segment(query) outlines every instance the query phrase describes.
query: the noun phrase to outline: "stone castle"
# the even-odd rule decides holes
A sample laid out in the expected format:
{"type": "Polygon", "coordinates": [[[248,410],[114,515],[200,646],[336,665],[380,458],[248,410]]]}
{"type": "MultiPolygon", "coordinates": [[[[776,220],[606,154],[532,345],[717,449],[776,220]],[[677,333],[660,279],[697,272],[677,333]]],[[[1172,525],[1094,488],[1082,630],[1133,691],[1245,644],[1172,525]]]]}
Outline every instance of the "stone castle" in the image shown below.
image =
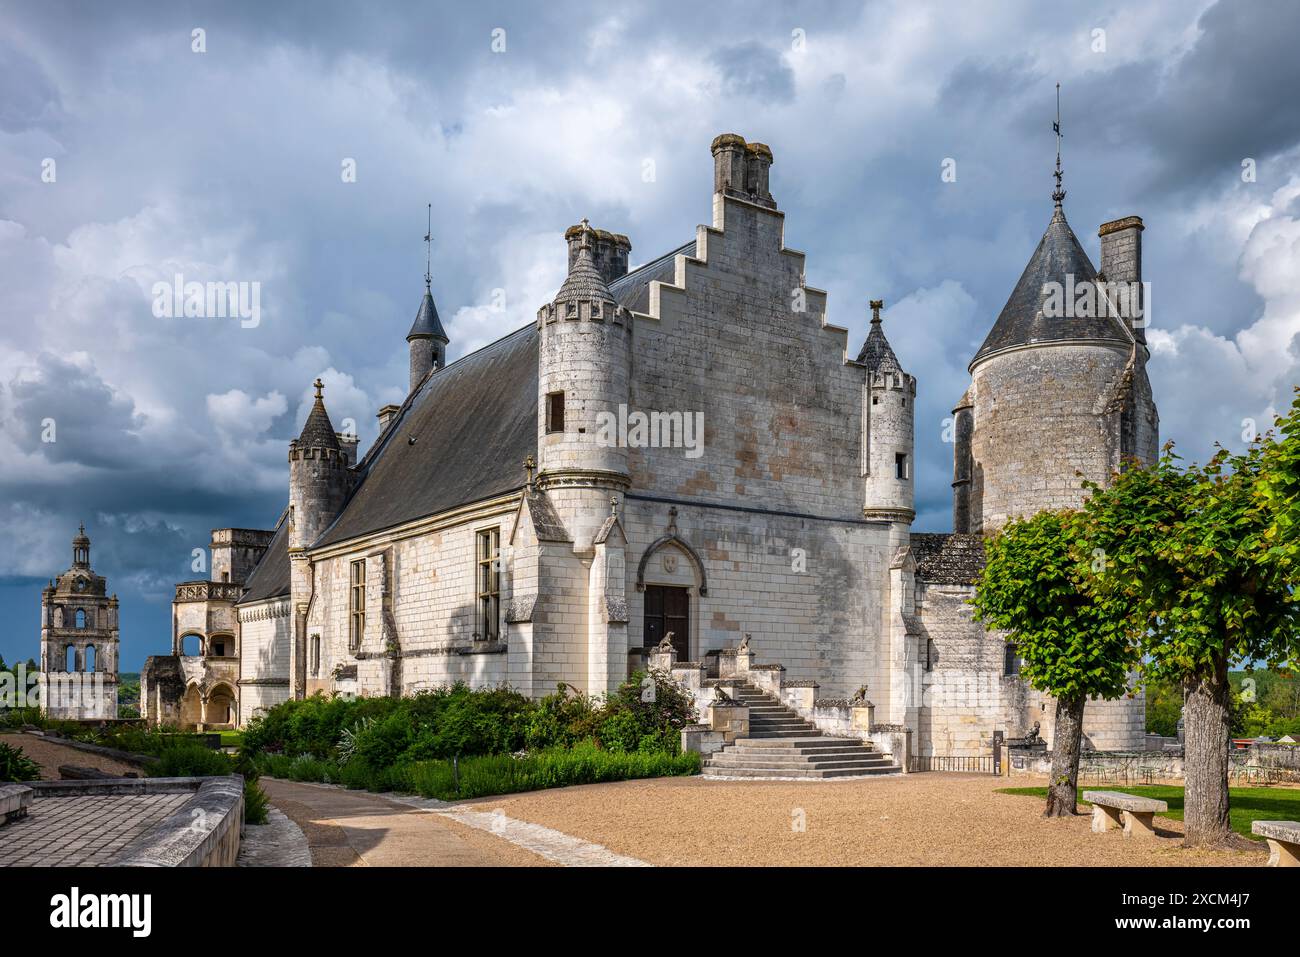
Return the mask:
{"type": "MultiPolygon", "coordinates": [[[[582,224],[568,229],[568,276],[532,323],[451,363],[429,279],[408,339],[410,382],[406,401],[379,409],[379,436],[366,452],[332,426],[321,385],[300,436],[289,444],[288,504],[272,530],[218,529],[212,534],[212,580],[177,585],[172,655],[149,658],[142,680],[142,706],[152,720],[207,727],[238,726],[277,702],[316,694],[405,695],[459,681],[480,687],[507,685],[536,698],[564,683],[594,695],[611,690],[660,649],[706,678],[735,665],[738,644],[811,702],[844,700],[865,685],[881,726],[907,729],[918,755],[984,754],[996,730],[1017,737],[1039,723],[1050,740],[1053,707],[1018,677],[1014,648],[973,621],[968,601],[982,561],[982,538],[1013,516],[1081,502],[1080,476],[1104,482],[1126,457],[1155,458],[1158,427],[1143,332],[1112,316],[1059,318],[1043,314],[1047,283],[1141,282],[1141,220],[1132,216],[1101,227],[1101,277],[1066,222],[1059,188],[1047,231],[970,367],[971,383],[954,410],[954,533],[913,534],[915,379],[889,346],[878,300],[861,350],[851,352],[847,330],[828,321],[826,293],[807,284],[805,255],[784,245],[785,217],[768,186],[773,155],[767,146],[726,133],[715,139],[711,222],[687,242],[629,271],[629,239],[582,224]]],[[[1143,699],[1090,703],[1084,732],[1094,748],[1142,748],[1143,699]]]]}

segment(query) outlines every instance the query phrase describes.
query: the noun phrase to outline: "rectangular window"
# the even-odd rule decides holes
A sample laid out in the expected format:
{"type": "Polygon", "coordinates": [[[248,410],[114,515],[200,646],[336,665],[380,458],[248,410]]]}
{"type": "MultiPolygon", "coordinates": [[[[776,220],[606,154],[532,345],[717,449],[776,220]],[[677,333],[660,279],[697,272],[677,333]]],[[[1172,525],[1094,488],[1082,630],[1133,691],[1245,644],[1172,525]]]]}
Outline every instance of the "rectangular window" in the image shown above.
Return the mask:
{"type": "Polygon", "coordinates": [[[561,391],[547,394],[546,415],[546,433],[564,432],[565,393],[561,391]]]}
{"type": "Polygon", "coordinates": [[[350,567],[349,638],[349,648],[354,651],[360,647],[365,632],[365,603],[366,563],[364,559],[352,562],[350,567]]]}
{"type": "Polygon", "coordinates": [[[321,650],[320,645],[321,638],[317,633],[311,636],[311,674],[318,677],[320,670],[320,654],[321,650]]]}
{"type": "Polygon", "coordinates": [[[901,480],[905,480],[909,477],[908,472],[908,455],[901,453],[896,453],[895,457],[896,473],[896,477],[901,480]]]}
{"type": "Polygon", "coordinates": [[[500,636],[500,573],[499,569],[500,549],[499,528],[480,530],[477,535],[477,622],[476,635],[480,640],[497,641],[500,636]]]}
{"type": "Polygon", "coordinates": [[[1004,651],[1004,667],[1003,672],[1004,676],[1014,676],[1019,674],[1019,659],[1017,655],[1017,646],[1013,643],[1007,641],[1004,651]]]}

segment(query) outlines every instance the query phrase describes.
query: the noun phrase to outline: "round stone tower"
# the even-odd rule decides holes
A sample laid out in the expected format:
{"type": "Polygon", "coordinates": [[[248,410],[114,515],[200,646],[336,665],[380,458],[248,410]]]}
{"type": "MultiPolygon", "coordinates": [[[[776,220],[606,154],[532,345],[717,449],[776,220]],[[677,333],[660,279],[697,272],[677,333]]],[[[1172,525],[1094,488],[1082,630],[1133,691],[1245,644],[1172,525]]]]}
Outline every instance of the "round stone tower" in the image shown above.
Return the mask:
{"type": "Polygon", "coordinates": [[[413,392],[429,373],[445,366],[446,345],[450,342],[443,328],[431,292],[430,280],[426,276],[426,290],[411,329],[407,337],[409,352],[409,390],[413,392]]]}
{"type": "Polygon", "coordinates": [[[315,382],[315,401],[298,439],[291,441],[289,452],[290,474],[290,513],[289,547],[292,552],[307,548],[318,538],[339,513],[350,489],[351,475],[347,459],[323,404],[323,385],[318,378],[315,382]]]}
{"type": "Polygon", "coordinates": [[[595,261],[593,246],[597,236],[584,219],[577,249],[566,279],[553,302],[539,309],[538,487],[547,493],[573,536],[576,550],[585,549],[610,512],[610,498],[621,494],[629,485],[626,427],[632,331],[631,314],[616,302],[595,261]]]}
{"type": "Polygon", "coordinates": [[[869,332],[857,361],[866,366],[867,378],[864,399],[864,517],[910,524],[914,517],[914,409],[916,393],[916,378],[904,372],[884,333],[880,312],[883,307],[883,300],[872,300],[870,304],[873,314],[869,332]]]}
{"type": "Polygon", "coordinates": [[[1100,303],[1097,273],[1068,224],[1059,199],[1048,227],[1001,314],[971,363],[973,428],[970,439],[970,531],[992,533],[1012,517],[1032,515],[1040,510],[1078,506],[1084,498],[1083,479],[1105,484],[1112,470],[1119,467],[1124,445],[1118,416],[1111,413],[1109,396],[1123,386],[1130,363],[1144,361],[1145,351],[1120,319],[1100,303]]]}

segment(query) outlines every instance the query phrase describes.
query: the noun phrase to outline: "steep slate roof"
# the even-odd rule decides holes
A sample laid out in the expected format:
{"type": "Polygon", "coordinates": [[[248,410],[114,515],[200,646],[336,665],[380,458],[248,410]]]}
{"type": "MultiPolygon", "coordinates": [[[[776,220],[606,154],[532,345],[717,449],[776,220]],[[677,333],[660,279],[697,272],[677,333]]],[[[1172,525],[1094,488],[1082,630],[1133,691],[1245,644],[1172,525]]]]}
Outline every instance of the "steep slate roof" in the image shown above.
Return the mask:
{"type": "Polygon", "coordinates": [[[377,445],[359,465],[360,481],[340,515],[313,546],[329,545],[520,489],[525,482],[524,459],[537,453],[538,332],[531,324],[432,373],[406,402],[377,445]]]}
{"type": "Polygon", "coordinates": [[[340,450],[337,437],[323,403],[322,392],[317,379],[317,389],[314,403],[298,440],[299,447],[308,448],[322,448],[340,450]]]}
{"type": "Polygon", "coordinates": [[[677,255],[695,256],[696,244],[693,240],[654,260],[649,262],[609,285],[609,290],[617,302],[626,308],[635,312],[646,313],[649,307],[649,284],[654,281],[672,283],[675,278],[675,260],[677,255]]]}
{"type": "Polygon", "coordinates": [[[979,535],[952,533],[912,533],[910,537],[910,548],[917,567],[917,576],[930,584],[951,585],[972,585],[984,567],[985,557],[983,538],[979,535]]]}
{"type": "Polygon", "coordinates": [[[901,366],[886,337],[883,332],[882,323],[879,318],[873,318],[868,335],[858,356],[857,361],[866,365],[870,372],[896,373],[901,371],[901,366]]]}
{"type": "MultiPolygon", "coordinates": [[[[340,515],[315,545],[323,547],[524,487],[523,460],[536,454],[538,332],[532,323],[434,373],[405,401],[394,422],[358,465],[359,484],[340,515]]],[[[287,521],[282,520],[266,552],[249,579],[241,605],[290,593],[287,521]]],[[[696,244],[692,241],[620,278],[608,287],[616,302],[643,313],[648,307],[650,281],[673,281],[675,256],[694,254],[696,244]]],[[[567,533],[544,495],[530,499],[544,535],[567,541],[567,533]]],[[[312,434],[338,442],[319,398],[308,419],[312,434]],[[323,421],[313,423],[318,405],[323,421]]],[[[436,322],[436,309],[428,296],[429,311],[436,322]]],[[[422,303],[413,335],[426,310],[422,303]]]]}
{"type": "Polygon", "coordinates": [[[1043,316],[1044,284],[1053,282],[1065,287],[1067,275],[1073,275],[1073,286],[1096,281],[1097,273],[1066,220],[1061,207],[1057,206],[1042,239],[993,327],[971,363],[971,367],[990,355],[1009,348],[1043,342],[1070,340],[1112,341],[1127,344],[1131,341],[1125,327],[1114,316],[1072,317],[1047,317],[1043,316]]]}
{"type": "Polygon", "coordinates": [[[242,605],[288,595],[290,591],[290,568],[288,556],[288,525],[286,509],[265,552],[246,582],[246,590],[237,603],[242,605]]]}
{"type": "Polygon", "coordinates": [[[423,297],[415,319],[407,337],[408,341],[414,338],[430,338],[439,339],[445,343],[449,342],[440,320],[430,289],[426,286],[426,291],[423,297]]]}

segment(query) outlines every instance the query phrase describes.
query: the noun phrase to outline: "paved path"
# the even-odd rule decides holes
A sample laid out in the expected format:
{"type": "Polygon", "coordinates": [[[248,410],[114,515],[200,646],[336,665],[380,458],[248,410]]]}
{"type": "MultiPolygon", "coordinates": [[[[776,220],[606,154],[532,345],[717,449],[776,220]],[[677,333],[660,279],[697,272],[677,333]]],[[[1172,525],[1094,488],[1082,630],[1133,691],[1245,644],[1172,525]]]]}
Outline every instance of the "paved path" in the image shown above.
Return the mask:
{"type": "Polygon", "coordinates": [[[259,781],[273,804],[301,828],[306,837],[313,866],[548,866],[551,861],[488,831],[463,824],[445,815],[368,793],[262,777],[259,781]]]}

